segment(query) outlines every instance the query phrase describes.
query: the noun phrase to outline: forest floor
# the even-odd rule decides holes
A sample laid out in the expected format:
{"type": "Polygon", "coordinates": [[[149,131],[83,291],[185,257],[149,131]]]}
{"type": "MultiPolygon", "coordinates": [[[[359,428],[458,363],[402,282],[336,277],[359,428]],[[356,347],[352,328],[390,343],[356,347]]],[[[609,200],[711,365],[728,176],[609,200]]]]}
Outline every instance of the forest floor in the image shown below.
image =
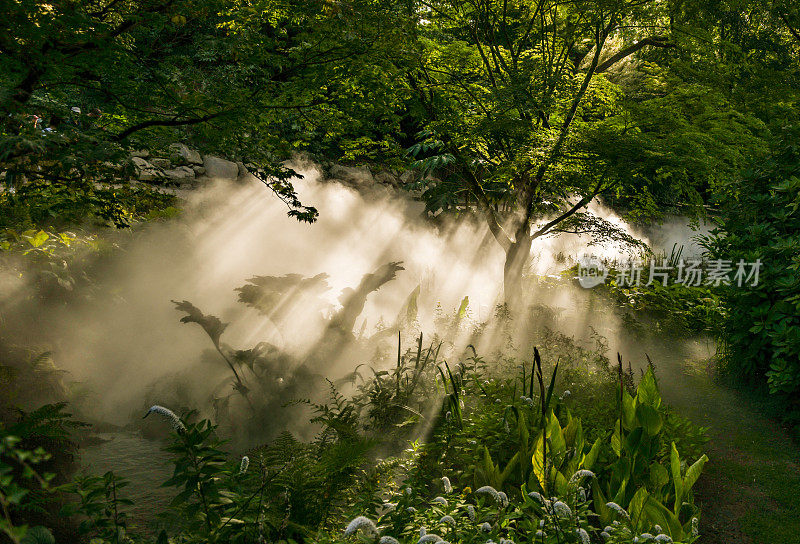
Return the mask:
{"type": "Polygon", "coordinates": [[[682,369],[685,376],[684,386],[667,392],[669,402],[680,412],[697,424],[708,427],[710,440],[706,450],[710,460],[695,488],[695,496],[702,506],[699,542],[703,544],[797,544],[800,540],[800,450],[787,431],[761,413],[745,396],[716,382],[707,370],[707,361],[686,360],[682,369]]]}

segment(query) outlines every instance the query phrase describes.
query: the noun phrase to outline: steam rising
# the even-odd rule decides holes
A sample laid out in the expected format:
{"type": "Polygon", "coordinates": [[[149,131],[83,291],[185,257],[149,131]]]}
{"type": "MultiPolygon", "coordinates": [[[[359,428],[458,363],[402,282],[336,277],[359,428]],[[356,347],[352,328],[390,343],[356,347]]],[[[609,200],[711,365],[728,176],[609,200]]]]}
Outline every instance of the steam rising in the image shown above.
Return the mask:
{"type": "MultiPolygon", "coordinates": [[[[226,368],[207,351],[213,347],[200,327],[181,324],[171,300],[186,300],[229,324],[222,341],[241,350],[266,341],[299,361],[313,364],[317,373],[336,378],[363,362],[346,350],[331,358],[314,357],[330,320],[366,275],[393,261],[403,263],[395,278],[367,296],[363,311],[355,322],[354,335],[365,330],[367,335],[395,324],[417,288],[418,321],[404,331],[406,341],[419,329],[432,334],[438,314],[453,314],[468,296],[468,322],[484,322],[494,314],[501,288],[504,254],[482,222],[470,217],[434,223],[422,218],[422,205],[379,186],[359,192],[338,183],[322,181],[322,173],[312,163],[294,166],[305,178],[295,181],[300,198],[320,209],[319,221],[311,226],[287,217],[282,203],[271,197],[261,183],[219,184],[188,194],[185,214],[175,221],[149,223],[119,236],[120,250],[94,264],[93,274],[101,280],[83,302],[46,309],[19,298],[20,289],[4,288],[3,313],[16,312],[18,329],[53,351],[55,360],[85,392],[84,402],[101,418],[121,424],[144,405],[146,393],[175,376],[181,376],[178,394],[189,404],[202,402],[226,376],[226,368]],[[285,292],[272,312],[263,312],[238,302],[236,289],[259,276],[281,276],[297,273],[304,278],[325,275],[314,291],[295,288],[285,292]]],[[[531,303],[557,308],[560,331],[585,338],[591,325],[616,342],[622,325],[612,314],[591,311],[592,297],[565,281],[541,281],[532,275],[531,303]]],[[[586,250],[586,239],[568,236],[535,241],[531,274],[538,275],[556,274],[569,265],[561,256],[575,257],[586,250]]],[[[509,339],[498,331],[488,332],[477,349],[491,351],[509,339]]],[[[598,203],[591,210],[639,237],[649,238],[629,227],[598,203]]],[[[518,337],[530,325],[521,320],[512,341],[519,350],[527,350],[534,339],[518,337]]],[[[470,327],[451,331],[450,345],[463,346],[471,339],[470,327]]],[[[590,251],[608,258],[619,254],[621,248],[595,246],[590,251]]],[[[679,239],[659,240],[666,252],[679,239]]]]}

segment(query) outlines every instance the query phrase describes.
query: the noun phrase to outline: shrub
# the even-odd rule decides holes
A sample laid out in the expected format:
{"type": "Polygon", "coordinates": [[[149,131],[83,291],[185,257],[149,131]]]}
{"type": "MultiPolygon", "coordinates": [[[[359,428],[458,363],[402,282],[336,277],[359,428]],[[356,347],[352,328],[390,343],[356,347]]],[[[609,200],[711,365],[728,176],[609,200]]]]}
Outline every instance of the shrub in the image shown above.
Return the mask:
{"type": "Polygon", "coordinates": [[[746,382],[765,385],[771,393],[784,399],[795,420],[800,414],[800,298],[800,169],[800,148],[791,144],[731,184],[722,204],[717,227],[707,241],[707,246],[713,258],[731,260],[734,267],[740,259],[750,263],[760,260],[762,264],[756,286],[752,280],[740,286],[735,283],[720,288],[721,295],[729,310],[723,323],[722,332],[727,348],[724,353],[724,368],[729,374],[746,382]]]}

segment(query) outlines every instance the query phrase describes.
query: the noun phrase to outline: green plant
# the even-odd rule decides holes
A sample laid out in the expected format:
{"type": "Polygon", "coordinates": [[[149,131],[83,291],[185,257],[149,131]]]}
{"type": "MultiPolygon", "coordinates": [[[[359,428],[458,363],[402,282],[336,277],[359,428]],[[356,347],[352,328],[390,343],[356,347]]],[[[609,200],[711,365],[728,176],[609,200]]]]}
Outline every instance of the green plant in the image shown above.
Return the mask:
{"type": "Polygon", "coordinates": [[[652,366],[645,373],[638,385],[635,396],[631,396],[620,384],[620,416],[615,425],[610,440],[613,456],[604,470],[600,472],[593,488],[594,505],[602,523],[610,523],[615,516],[615,510],[607,505],[609,501],[619,508],[627,509],[632,530],[639,531],[658,524],[676,541],[691,536],[691,526],[698,513],[691,499],[690,491],[708,458],[704,454],[682,475],[681,462],[675,443],[671,444],[668,469],[661,454],[663,447],[664,412],[661,408],[661,399],[652,366]]]}
{"type": "MultiPolygon", "coordinates": [[[[758,277],[742,277],[718,288],[722,299],[729,310],[722,324],[722,333],[726,348],[723,352],[723,367],[729,375],[741,381],[765,388],[783,400],[791,417],[797,418],[800,411],[799,395],[800,387],[800,288],[798,273],[800,266],[800,151],[794,144],[783,144],[769,159],[751,168],[740,178],[730,183],[721,197],[721,213],[716,221],[718,226],[705,242],[711,258],[727,260],[735,272],[740,260],[746,263],[761,263],[758,277]]],[[[787,134],[787,142],[795,137],[787,134]]]]}
{"type": "Polygon", "coordinates": [[[37,533],[43,538],[50,533],[45,528],[39,527],[29,528],[24,522],[20,523],[19,518],[30,512],[40,508],[43,501],[42,494],[50,492],[50,481],[56,476],[51,473],[39,473],[37,466],[48,460],[49,456],[41,447],[27,449],[20,446],[21,439],[9,433],[4,427],[0,425],[0,513],[0,533],[3,534],[15,544],[21,544],[32,539],[37,533]]]}
{"type": "Polygon", "coordinates": [[[79,504],[66,508],[64,514],[69,515],[79,515],[84,518],[79,527],[80,532],[105,542],[116,544],[126,541],[126,537],[128,514],[120,507],[133,505],[132,500],[122,497],[119,491],[128,486],[130,482],[116,475],[112,472],[107,472],[101,476],[85,476],[77,477],[73,483],[63,488],[78,496],[79,504]]]}

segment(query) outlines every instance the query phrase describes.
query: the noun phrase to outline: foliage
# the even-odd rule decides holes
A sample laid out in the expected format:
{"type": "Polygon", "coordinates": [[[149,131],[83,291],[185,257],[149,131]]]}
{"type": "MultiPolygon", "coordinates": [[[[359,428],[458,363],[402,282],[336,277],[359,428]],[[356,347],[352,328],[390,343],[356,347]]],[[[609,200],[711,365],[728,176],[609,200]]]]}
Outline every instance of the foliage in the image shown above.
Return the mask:
{"type": "MultiPolygon", "coordinates": [[[[670,536],[676,542],[694,541],[692,518],[698,515],[690,493],[706,457],[687,467],[676,448],[695,448],[694,438],[680,438],[665,449],[663,442],[670,415],[662,405],[652,369],[643,376],[633,397],[622,380],[622,422],[583,421],[572,412],[596,401],[584,397],[572,372],[574,393],[558,393],[559,368],[548,369],[536,351],[530,374],[495,374],[476,353],[454,365],[435,361],[436,345],[423,350],[421,337],[416,346],[398,357],[397,369],[362,380],[352,397],[343,396],[331,382],[329,402],[299,401],[312,409],[311,423],[319,430],[314,440],[305,444],[286,432],[269,444],[248,452],[246,461],[230,455],[210,420],[195,421],[193,413],[181,418],[160,406],[149,410],[175,420],[166,451],[172,454],[173,475],[164,485],[175,489],[175,497],[162,517],[166,525],[157,542],[251,542],[255,541],[342,542],[342,529],[353,516],[366,515],[370,522],[358,521],[362,537],[377,539],[371,528],[404,542],[415,542],[427,534],[460,542],[482,542],[500,538],[525,542],[533,535],[547,543],[586,542],[605,530],[615,542],[628,543],[650,531],[670,536]],[[390,451],[388,460],[375,460],[378,451],[390,451]],[[415,426],[429,427],[422,442],[415,426]],[[403,411],[387,410],[403,398],[403,411]],[[607,506],[604,497],[615,498],[621,506],[607,506]],[[390,421],[376,418],[376,413],[386,414],[390,421]]],[[[80,478],[61,488],[79,496],[70,513],[83,519],[81,528],[97,542],[115,543],[138,538],[128,525],[126,481],[111,473],[80,478]]],[[[620,382],[610,373],[600,380],[620,393],[620,382]]]]}
{"type": "Polygon", "coordinates": [[[5,413],[0,421],[0,506],[2,513],[0,520],[0,534],[4,534],[13,544],[23,544],[39,542],[45,543],[54,541],[48,530],[40,526],[29,526],[27,522],[37,520],[49,523],[56,518],[48,514],[60,501],[52,495],[56,487],[69,473],[69,456],[74,447],[69,434],[71,430],[81,425],[64,412],[65,404],[43,405],[30,413],[20,413],[15,421],[8,421],[5,413]]]}
{"type": "Polygon", "coordinates": [[[768,159],[728,186],[729,196],[723,201],[717,228],[707,242],[710,255],[731,261],[733,268],[741,258],[746,262],[761,262],[757,285],[754,277],[740,285],[736,282],[719,287],[722,298],[729,310],[722,326],[723,338],[727,344],[724,360],[725,369],[730,374],[747,382],[766,385],[771,393],[785,399],[788,407],[797,418],[797,393],[800,389],[800,285],[797,272],[800,267],[800,165],[800,152],[795,145],[788,144],[768,159]]]}
{"type": "MultiPolygon", "coordinates": [[[[370,117],[380,117],[384,100],[350,101],[348,91],[381,97],[389,79],[378,67],[387,64],[377,52],[396,45],[403,24],[379,26],[374,21],[402,21],[399,4],[359,0],[338,7],[326,1],[277,3],[266,0],[253,3],[204,0],[68,3],[41,5],[28,1],[6,3],[0,45],[4,53],[0,62],[0,166],[7,191],[33,191],[75,203],[118,225],[127,223],[119,193],[109,185],[128,174],[131,150],[163,150],[174,141],[186,142],[202,152],[219,154],[242,162],[287,204],[289,216],[313,222],[317,210],[300,202],[289,180],[295,173],[281,164],[323,134],[352,134],[354,125],[363,134],[370,117]],[[321,132],[318,123],[330,124],[321,132]]],[[[372,140],[385,140],[379,130],[372,140]]]]}

